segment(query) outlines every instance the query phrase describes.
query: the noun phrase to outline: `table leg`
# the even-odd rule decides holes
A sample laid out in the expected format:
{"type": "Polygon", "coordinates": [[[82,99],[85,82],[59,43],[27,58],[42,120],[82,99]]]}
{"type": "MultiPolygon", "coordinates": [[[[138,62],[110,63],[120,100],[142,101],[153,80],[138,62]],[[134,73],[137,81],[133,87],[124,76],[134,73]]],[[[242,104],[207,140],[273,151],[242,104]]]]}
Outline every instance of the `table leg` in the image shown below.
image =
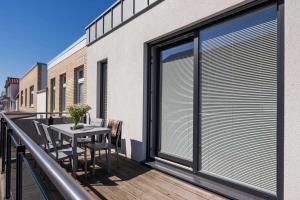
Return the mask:
{"type": "Polygon", "coordinates": [[[72,148],[73,152],[72,167],[72,173],[74,177],[76,175],[77,167],[78,156],[77,153],[77,139],[78,138],[74,137],[72,139],[72,148]]]}
{"type": "Polygon", "coordinates": [[[111,171],[111,132],[109,133],[108,142],[108,173],[112,172],[111,171]]]}
{"type": "MultiPolygon", "coordinates": [[[[95,152],[92,148],[91,153],[91,160],[93,161],[95,156],[95,152]]],[[[91,136],[91,142],[94,143],[95,143],[95,135],[91,136]]]]}

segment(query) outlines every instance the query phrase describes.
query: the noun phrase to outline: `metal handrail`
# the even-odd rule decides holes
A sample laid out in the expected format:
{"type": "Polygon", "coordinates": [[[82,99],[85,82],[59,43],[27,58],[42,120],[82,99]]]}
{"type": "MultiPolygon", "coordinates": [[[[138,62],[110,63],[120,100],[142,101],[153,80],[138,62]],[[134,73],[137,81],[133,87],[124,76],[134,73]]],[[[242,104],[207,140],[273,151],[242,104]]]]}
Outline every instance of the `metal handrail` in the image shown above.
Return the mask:
{"type": "Polygon", "coordinates": [[[25,112],[21,111],[23,112],[6,112],[5,115],[28,115],[26,114],[30,115],[45,114],[51,115],[62,114],[68,114],[68,112],[25,112]]]}
{"type": "Polygon", "coordinates": [[[7,123],[7,124],[14,132],[20,139],[25,146],[27,150],[31,151],[31,154],[35,160],[40,166],[48,177],[65,199],[80,200],[84,200],[93,199],[91,195],[86,191],[68,174],[60,167],[56,161],[55,161],[44,151],[22,130],[10,119],[4,113],[0,113],[2,117],[7,123]]]}

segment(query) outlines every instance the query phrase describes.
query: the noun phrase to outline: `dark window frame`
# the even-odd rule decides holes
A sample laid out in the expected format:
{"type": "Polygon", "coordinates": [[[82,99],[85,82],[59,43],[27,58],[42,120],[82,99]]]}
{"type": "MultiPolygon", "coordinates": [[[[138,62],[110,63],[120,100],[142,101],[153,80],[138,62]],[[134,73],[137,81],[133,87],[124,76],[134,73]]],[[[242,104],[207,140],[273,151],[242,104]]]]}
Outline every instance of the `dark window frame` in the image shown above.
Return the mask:
{"type": "MultiPolygon", "coordinates": [[[[165,153],[160,152],[161,142],[160,140],[161,136],[161,118],[162,106],[160,102],[162,102],[162,87],[159,87],[158,96],[158,107],[159,105],[158,111],[157,126],[158,124],[157,130],[158,128],[157,137],[157,143],[156,154],[160,157],[165,159],[171,161],[190,167],[194,164],[191,161],[180,158],[175,156],[169,155],[165,153]]],[[[157,53],[157,62],[156,64],[158,68],[159,74],[158,78],[159,86],[163,85],[162,84],[162,75],[163,75],[161,63],[160,64],[161,57],[160,52],[180,45],[193,42],[193,37],[188,35],[186,38],[183,38],[173,43],[169,44],[169,43],[161,45],[161,46],[156,49],[157,53]]],[[[194,43],[193,45],[193,52],[194,50],[194,43]]],[[[195,88],[194,91],[195,93],[195,88]]]]}
{"type": "Polygon", "coordinates": [[[25,108],[27,105],[27,87],[25,90],[25,108]]]}
{"type": "Polygon", "coordinates": [[[107,98],[107,89],[108,67],[108,59],[105,59],[98,62],[97,63],[97,108],[96,106],[97,112],[97,118],[101,118],[104,119],[105,123],[107,120],[107,106],[104,101],[105,98],[107,98]]]}
{"type": "Polygon", "coordinates": [[[67,80],[66,73],[62,74],[60,76],[60,104],[59,106],[60,112],[66,111],[66,84],[67,80]],[[63,93],[63,89],[65,89],[64,96],[62,95],[63,93]],[[63,100],[64,97],[64,101],[63,100]],[[64,81],[66,82],[63,82],[64,81]],[[64,105],[63,104],[64,102],[64,105]],[[63,108],[64,107],[64,110],[63,108]]]}
{"type": "Polygon", "coordinates": [[[83,95],[82,98],[83,102],[80,102],[80,96],[79,85],[82,84],[83,84],[84,87],[85,81],[85,69],[83,65],[82,66],[75,68],[74,73],[74,103],[77,104],[83,104],[84,102],[84,89],[82,95],[83,95]],[[84,77],[79,78],[80,72],[82,72],[83,76],[84,77]]]}
{"type": "Polygon", "coordinates": [[[34,93],[33,95],[34,91],[34,85],[32,85],[29,89],[29,107],[33,107],[34,105],[34,93]]]}
{"type": "Polygon", "coordinates": [[[21,105],[22,107],[24,102],[23,99],[24,101],[23,97],[24,99],[23,89],[21,92],[21,105]]]}
{"type": "Polygon", "coordinates": [[[55,97],[56,93],[55,95],[56,91],[55,93],[56,87],[55,89],[56,85],[56,81],[55,78],[51,78],[53,79],[50,79],[50,111],[53,112],[55,111],[55,106],[56,108],[55,101],[55,97]]]}
{"type": "MultiPolygon", "coordinates": [[[[254,2],[242,3],[211,16],[202,21],[172,32],[168,34],[152,40],[145,43],[145,69],[144,82],[146,90],[145,91],[144,96],[147,102],[144,108],[146,123],[144,123],[144,128],[147,132],[147,160],[151,161],[156,160],[157,153],[157,123],[157,110],[152,108],[158,106],[157,98],[159,95],[157,91],[159,87],[155,80],[159,77],[159,71],[153,66],[157,66],[158,56],[155,52],[164,44],[173,43],[180,38],[184,38],[191,34],[194,34],[194,49],[197,53],[194,54],[195,63],[195,73],[199,76],[195,80],[194,84],[198,84],[198,88],[201,82],[199,73],[200,69],[199,56],[198,52],[199,46],[198,32],[208,26],[214,25],[235,17],[240,16],[257,9],[273,4],[277,4],[278,30],[278,67],[277,77],[278,81],[277,86],[277,151],[277,196],[265,192],[256,190],[242,185],[230,182],[229,181],[199,173],[198,174],[199,164],[193,164],[193,172],[199,176],[231,187],[238,190],[256,195],[263,198],[278,199],[283,199],[283,187],[284,179],[283,175],[284,159],[284,120],[284,65],[284,36],[283,38],[284,29],[283,25],[284,0],[260,0],[254,2]]],[[[200,118],[199,115],[194,112],[194,121],[199,122],[200,118]]],[[[198,114],[199,108],[199,103],[194,104],[194,108],[198,114]]],[[[199,125],[194,125],[194,132],[200,130],[199,125]]],[[[194,135],[194,141],[201,142],[199,137],[194,135]]],[[[200,93],[195,93],[194,98],[200,99],[200,93]]],[[[198,156],[200,152],[197,149],[193,157],[198,156]]],[[[202,185],[201,183],[197,183],[195,184],[202,185]]]]}

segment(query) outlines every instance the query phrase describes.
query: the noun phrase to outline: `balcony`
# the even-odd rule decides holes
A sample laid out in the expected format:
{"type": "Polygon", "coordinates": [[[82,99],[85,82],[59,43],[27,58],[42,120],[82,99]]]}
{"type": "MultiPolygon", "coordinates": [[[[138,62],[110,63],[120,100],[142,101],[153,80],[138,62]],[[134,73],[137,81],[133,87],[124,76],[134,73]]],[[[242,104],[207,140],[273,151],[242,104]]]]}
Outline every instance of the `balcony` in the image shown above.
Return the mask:
{"type": "MultiPolygon", "coordinates": [[[[52,159],[48,155],[37,143],[31,121],[36,118],[36,114],[26,115],[22,114],[12,115],[1,113],[1,168],[3,173],[1,176],[0,192],[1,198],[26,199],[183,199],[220,200],[225,198],[204,189],[200,188],[151,168],[143,163],[139,163],[122,156],[120,158],[118,163],[114,153],[111,158],[111,164],[112,168],[110,173],[107,172],[107,167],[104,152],[102,152],[95,168],[95,173],[90,172],[85,178],[83,167],[83,157],[79,157],[79,167],[74,177],[71,174],[71,165],[69,161],[64,162],[59,165],[52,159]],[[7,162],[2,161],[5,157],[7,162]]],[[[53,123],[61,123],[61,118],[55,118],[53,123]]],[[[87,159],[90,160],[90,154],[87,159]]]]}

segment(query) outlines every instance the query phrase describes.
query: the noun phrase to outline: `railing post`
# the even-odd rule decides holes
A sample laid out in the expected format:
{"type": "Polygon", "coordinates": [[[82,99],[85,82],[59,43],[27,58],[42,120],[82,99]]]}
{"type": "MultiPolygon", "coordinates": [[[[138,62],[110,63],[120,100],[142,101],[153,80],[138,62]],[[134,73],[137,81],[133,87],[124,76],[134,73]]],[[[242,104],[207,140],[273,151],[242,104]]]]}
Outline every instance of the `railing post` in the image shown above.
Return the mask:
{"type": "Polygon", "coordinates": [[[5,159],[6,161],[5,156],[6,156],[5,154],[6,142],[7,130],[6,128],[7,124],[4,120],[2,123],[2,127],[0,128],[2,128],[1,135],[2,133],[1,149],[2,162],[1,173],[4,173],[5,169],[5,159]]]}
{"type": "Polygon", "coordinates": [[[0,123],[0,142],[1,146],[0,151],[0,156],[2,159],[2,140],[3,130],[2,126],[3,128],[4,118],[1,118],[0,123]]]}
{"type": "Polygon", "coordinates": [[[6,190],[5,197],[6,199],[10,199],[11,195],[11,141],[12,129],[8,129],[7,132],[6,149],[6,190]]]}
{"type": "Polygon", "coordinates": [[[48,125],[50,125],[48,126],[53,125],[53,119],[52,114],[48,120],[48,125]]]}
{"type": "Polygon", "coordinates": [[[16,170],[16,200],[22,200],[22,175],[23,177],[22,169],[22,165],[23,157],[25,153],[25,146],[23,145],[18,145],[17,148],[17,153],[16,170]]]}

